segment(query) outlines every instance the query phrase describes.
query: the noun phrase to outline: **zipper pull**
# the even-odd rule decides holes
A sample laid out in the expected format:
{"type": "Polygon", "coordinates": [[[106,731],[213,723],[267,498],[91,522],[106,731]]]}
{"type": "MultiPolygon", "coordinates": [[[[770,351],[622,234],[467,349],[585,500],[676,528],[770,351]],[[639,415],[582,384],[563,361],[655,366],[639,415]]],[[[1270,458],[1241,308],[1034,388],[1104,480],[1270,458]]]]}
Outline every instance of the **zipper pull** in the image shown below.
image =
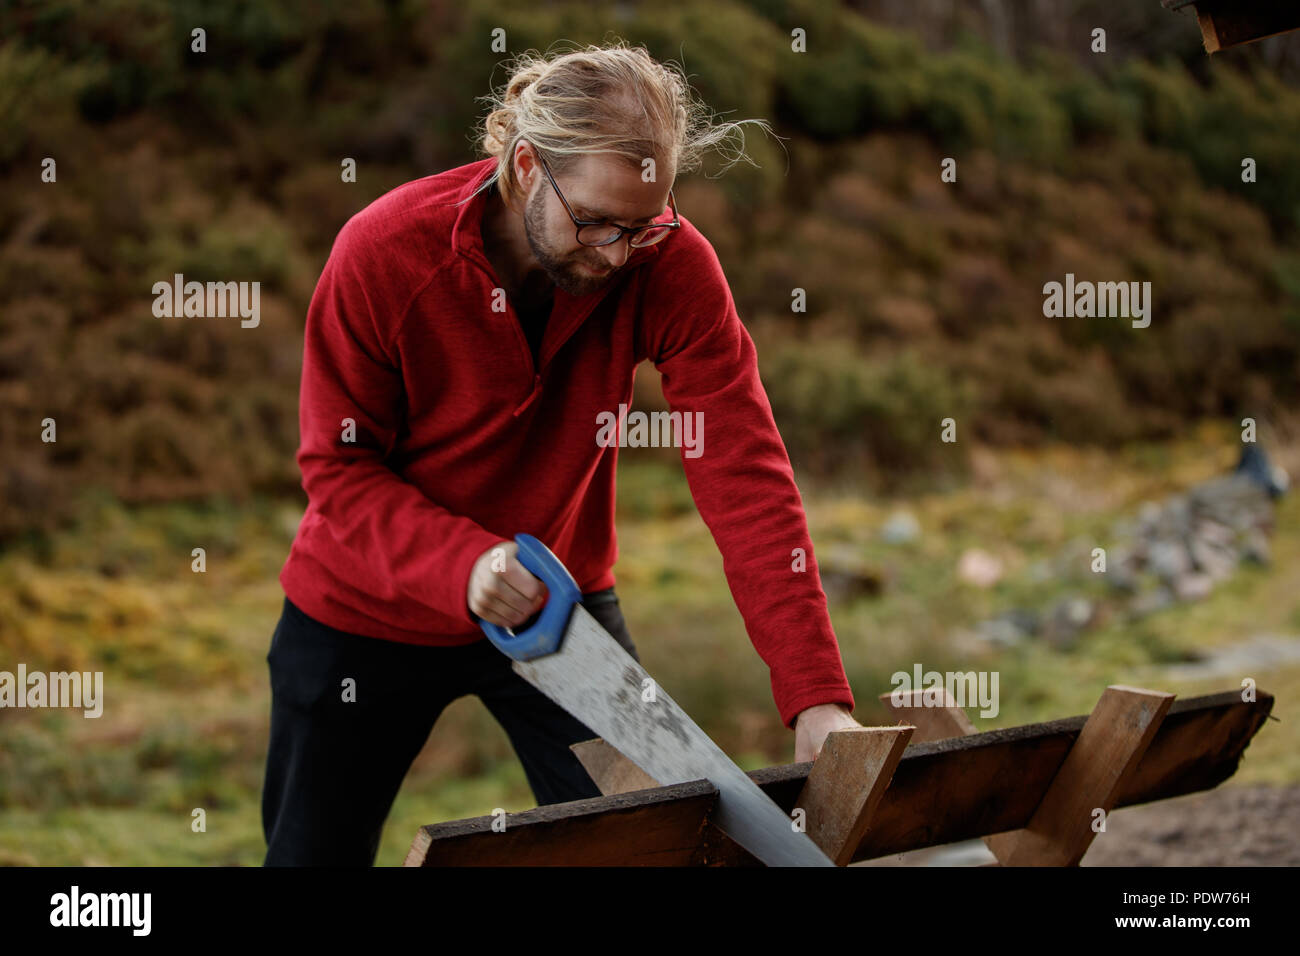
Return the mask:
{"type": "Polygon", "coordinates": [[[532,404],[540,392],[540,388],[541,378],[540,374],[535,373],[533,389],[525,401],[516,408],[511,417],[517,417],[532,404]]]}

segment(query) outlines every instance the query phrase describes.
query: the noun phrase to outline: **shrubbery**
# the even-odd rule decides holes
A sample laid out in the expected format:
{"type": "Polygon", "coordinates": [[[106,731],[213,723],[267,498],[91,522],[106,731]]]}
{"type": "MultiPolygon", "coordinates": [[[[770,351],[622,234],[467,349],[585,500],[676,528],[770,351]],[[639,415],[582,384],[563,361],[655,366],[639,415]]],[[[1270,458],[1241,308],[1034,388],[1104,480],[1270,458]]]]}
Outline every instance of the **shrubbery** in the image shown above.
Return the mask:
{"type": "Polygon", "coordinates": [[[0,439],[22,453],[0,457],[0,537],[47,526],[70,508],[77,489],[100,486],[132,500],[293,490],[302,315],[334,235],[352,213],[398,183],[473,159],[468,134],[488,87],[505,79],[490,31],[508,24],[508,52],[623,36],[684,65],[697,92],[725,119],[768,118],[791,149],[752,134],[745,145],[760,163],[682,185],[683,213],[716,239],[742,316],[764,342],[759,365],[793,458],[808,473],[869,470],[884,479],[963,467],[936,439],[940,418],[956,417],[962,437],[1001,442],[1114,442],[1167,435],[1196,416],[1266,416],[1295,406],[1300,373],[1300,93],[1271,77],[1210,64],[1204,85],[1174,61],[1129,60],[1092,73],[1041,51],[1022,64],[998,58],[971,41],[937,53],[844,7],[809,1],[591,7],[573,4],[353,0],[350,4],[56,0],[0,8],[0,366],[0,439]],[[262,281],[262,328],[154,319],[150,284],[178,272],[192,277],[262,281]],[[1156,314],[1140,334],[1120,321],[1046,320],[1040,288],[1070,270],[1083,279],[1151,280],[1156,314]],[[31,449],[46,415],[59,420],[59,444],[31,449]],[[58,187],[38,182],[43,157],[58,157],[58,187]],[[339,184],[341,156],[359,159],[357,184],[339,184]],[[939,183],[939,162],[950,155],[960,163],[957,183],[939,183]],[[189,52],[189,30],[208,30],[208,53],[189,52]],[[810,53],[791,53],[791,28],[806,29],[810,53]],[[1241,182],[1242,157],[1258,161],[1258,182],[1241,182]],[[806,289],[807,312],[790,312],[792,288],[806,289]]]}

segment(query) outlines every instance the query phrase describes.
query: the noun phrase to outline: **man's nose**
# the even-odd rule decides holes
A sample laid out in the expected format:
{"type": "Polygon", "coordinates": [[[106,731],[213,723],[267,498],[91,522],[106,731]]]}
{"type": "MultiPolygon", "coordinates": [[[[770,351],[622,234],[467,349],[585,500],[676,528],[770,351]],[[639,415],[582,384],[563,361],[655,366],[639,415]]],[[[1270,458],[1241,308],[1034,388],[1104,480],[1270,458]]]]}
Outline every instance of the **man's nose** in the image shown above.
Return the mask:
{"type": "Polygon", "coordinates": [[[630,254],[629,238],[624,234],[616,241],[606,246],[595,247],[610,268],[619,268],[626,262],[630,254]]]}

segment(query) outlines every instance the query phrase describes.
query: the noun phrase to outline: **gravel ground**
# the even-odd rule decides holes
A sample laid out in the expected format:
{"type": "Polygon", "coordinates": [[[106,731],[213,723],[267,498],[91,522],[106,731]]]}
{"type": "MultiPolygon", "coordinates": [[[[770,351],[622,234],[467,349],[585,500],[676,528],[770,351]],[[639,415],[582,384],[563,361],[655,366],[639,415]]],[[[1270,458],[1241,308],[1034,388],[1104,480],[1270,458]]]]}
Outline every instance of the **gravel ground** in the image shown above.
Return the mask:
{"type": "MultiPolygon", "coordinates": [[[[1108,817],[1106,833],[1098,834],[1081,863],[1085,866],[1300,866],[1300,786],[1222,786],[1214,790],[1117,810],[1108,817]]],[[[921,850],[857,864],[864,866],[948,866],[981,865],[994,860],[980,840],[921,850]]]]}

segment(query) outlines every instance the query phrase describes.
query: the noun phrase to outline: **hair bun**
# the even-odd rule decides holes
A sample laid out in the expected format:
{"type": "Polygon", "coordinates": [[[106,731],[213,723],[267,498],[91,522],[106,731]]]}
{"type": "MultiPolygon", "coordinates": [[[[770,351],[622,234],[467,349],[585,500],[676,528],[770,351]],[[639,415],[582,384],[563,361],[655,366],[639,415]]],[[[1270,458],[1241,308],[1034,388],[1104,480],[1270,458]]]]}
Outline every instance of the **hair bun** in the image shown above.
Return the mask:
{"type": "Polygon", "coordinates": [[[511,104],[519,100],[525,90],[534,84],[545,73],[545,64],[540,64],[520,71],[513,76],[508,85],[504,98],[504,103],[511,104]]]}

